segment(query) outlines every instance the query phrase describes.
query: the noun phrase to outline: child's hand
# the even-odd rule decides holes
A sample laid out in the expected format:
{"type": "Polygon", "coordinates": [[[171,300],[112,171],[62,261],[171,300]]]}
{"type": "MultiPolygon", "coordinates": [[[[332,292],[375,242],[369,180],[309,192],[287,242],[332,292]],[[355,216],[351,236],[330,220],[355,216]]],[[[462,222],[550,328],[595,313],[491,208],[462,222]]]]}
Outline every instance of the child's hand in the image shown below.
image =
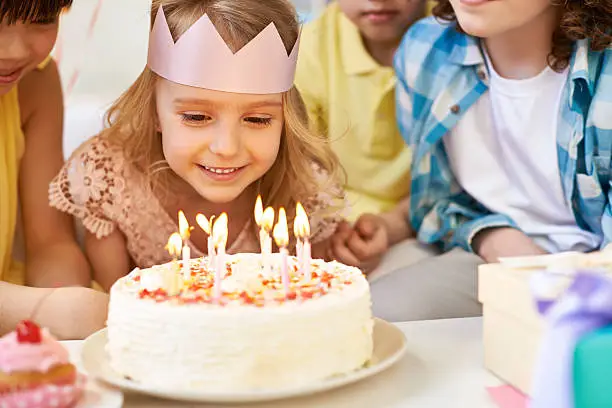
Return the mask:
{"type": "Polygon", "coordinates": [[[359,267],[366,272],[371,271],[379,262],[382,256],[388,250],[388,237],[384,222],[381,217],[371,214],[363,214],[352,227],[347,223],[341,223],[332,239],[331,256],[335,259],[346,264],[359,267]]]}
{"type": "Polygon", "coordinates": [[[529,256],[546,254],[547,252],[537,245],[533,240],[520,230],[512,228],[491,228],[478,233],[472,243],[475,252],[488,263],[496,263],[500,257],[529,256]]]}
{"type": "Polygon", "coordinates": [[[364,271],[369,272],[377,266],[383,256],[387,251],[389,247],[388,232],[383,219],[379,216],[372,214],[364,214],[355,222],[353,234],[349,237],[348,246],[351,251],[361,262],[361,266],[364,271]]]}
{"type": "Polygon", "coordinates": [[[334,234],[331,238],[331,245],[328,246],[327,254],[326,258],[329,260],[336,260],[350,266],[360,267],[360,261],[351,251],[348,246],[348,242],[351,236],[354,232],[353,229],[347,221],[342,221],[338,226],[334,234]]]}

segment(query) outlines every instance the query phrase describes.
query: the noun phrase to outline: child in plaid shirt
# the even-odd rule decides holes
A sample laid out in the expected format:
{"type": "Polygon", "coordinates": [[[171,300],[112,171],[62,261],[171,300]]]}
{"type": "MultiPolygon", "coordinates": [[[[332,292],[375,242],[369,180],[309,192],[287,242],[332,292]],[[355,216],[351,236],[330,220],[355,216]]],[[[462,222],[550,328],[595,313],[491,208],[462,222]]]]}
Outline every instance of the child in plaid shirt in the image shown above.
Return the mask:
{"type": "Polygon", "coordinates": [[[407,34],[395,58],[395,67],[398,78],[397,115],[402,135],[414,152],[411,176],[410,221],[420,241],[450,252],[389,276],[374,288],[375,305],[384,317],[446,317],[477,314],[479,310],[476,294],[476,265],[482,260],[495,263],[500,257],[532,255],[568,251],[593,251],[605,246],[612,236],[612,211],[609,198],[610,155],[612,148],[612,49],[612,3],[604,0],[587,2],[570,0],[559,4],[546,0],[441,0],[433,10],[435,17],[416,24],[407,34]],[[423,285],[414,285],[415,279],[424,279],[423,285]]]}

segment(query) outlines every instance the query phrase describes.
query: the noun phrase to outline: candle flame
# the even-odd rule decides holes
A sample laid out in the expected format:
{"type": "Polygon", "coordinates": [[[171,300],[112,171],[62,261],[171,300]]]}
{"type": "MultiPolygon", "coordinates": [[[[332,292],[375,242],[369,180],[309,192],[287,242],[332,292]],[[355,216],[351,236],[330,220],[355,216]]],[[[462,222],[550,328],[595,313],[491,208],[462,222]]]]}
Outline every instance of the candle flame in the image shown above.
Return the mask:
{"type": "Polygon", "coordinates": [[[274,228],[273,232],[273,236],[278,247],[285,247],[288,245],[289,237],[287,222],[285,209],[282,206],[279,211],[278,221],[274,228]]]}
{"type": "Polygon", "coordinates": [[[182,210],[178,212],[179,231],[180,237],[184,240],[188,240],[190,237],[191,228],[187,220],[183,211],[182,210]]]}
{"type": "Polygon", "coordinates": [[[212,230],[213,236],[213,240],[216,247],[225,247],[228,237],[228,217],[226,213],[222,213],[217,219],[214,223],[212,230]]]}
{"type": "Polygon", "coordinates": [[[181,255],[181,253],[183,243],[183,241],[180,234],[178,233],[173,233],[169,238],[166,248],[172,257],[177,258],[181,255]]]}
{"type": "Polygon", "coordinates": [[[202,214],[198,213],[196,216],[196,221],[199,226],[203,230],[210,236],[212,231],[212,226],[214,217],[213,215],[209,221],[206,216],[202,214]]]}
{"type": "Polygon", "coordinates": [[[274,225],[275,213],[274,209],[271,207],[267,207],[263,214],[261,221],[261,225],[260,225],[264,230],[268,232],[272,231],[274,225]]]}
{"type": "Polygon", "coordinates": [[[294,236],[301,238],[308,238],[310,235],[310,229],[309,220],[305,210],[301,203],[298,202],[296,208],[296,216],[294,222],[294,236]]]}
{"type": "Polygon", "coordinates": [[[256,202],[254,211],[255,221],[257,225],[261,227],[262,218],[264,214],[262,201],[261,196],[262,195],[258,195],[256,202]]]}

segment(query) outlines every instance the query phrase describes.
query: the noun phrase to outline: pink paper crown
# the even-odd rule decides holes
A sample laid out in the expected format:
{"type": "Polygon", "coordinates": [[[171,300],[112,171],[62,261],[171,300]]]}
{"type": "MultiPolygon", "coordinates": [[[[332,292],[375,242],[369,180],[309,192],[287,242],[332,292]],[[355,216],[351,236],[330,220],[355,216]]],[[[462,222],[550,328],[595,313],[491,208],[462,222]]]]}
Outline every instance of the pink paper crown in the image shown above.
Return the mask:
{"type": "Polygon", "coordinates": [[[288,91],[293,86],[299,46],[299,37],[289,56],[276,26],[272,22],[251,41],[234,54],[223,39],[206,13],[174,43],[162,6],[160,6],[150,35],[148,65],[153,72],[170,81],[184,85],[227,92],[255,94],[270,94],[288,91]]]}

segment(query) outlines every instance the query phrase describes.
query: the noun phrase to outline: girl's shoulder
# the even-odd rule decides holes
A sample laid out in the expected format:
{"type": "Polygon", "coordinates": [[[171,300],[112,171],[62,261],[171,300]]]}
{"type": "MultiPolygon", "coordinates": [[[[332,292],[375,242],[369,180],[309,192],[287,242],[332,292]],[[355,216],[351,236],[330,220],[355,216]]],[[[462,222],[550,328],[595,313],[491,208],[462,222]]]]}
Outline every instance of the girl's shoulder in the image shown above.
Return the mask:
{"type": "Polygon", "coordinates": [[[99,238],[107,236],[114,230],[116,221],[125,207],[125,202],[130,192],[129,188],[131,173],[128,166],[121,148],[103,133],[91,138],[74,151],[59,173],[50,184],[49,197],[51,206],[68,213],[81,220],[86,229],[99,238]]]}
{"type": "Polygon", "coordinates": [[[35,69],[27,74],[19,81],[18,87],[18,96],[20,116],[22,127],[35,115],[41,111],[50,111],[57,114],[58,117],[63,117],[63,112],[61,82],[58,68],[54,60],[48,58],[35,69]]]}

